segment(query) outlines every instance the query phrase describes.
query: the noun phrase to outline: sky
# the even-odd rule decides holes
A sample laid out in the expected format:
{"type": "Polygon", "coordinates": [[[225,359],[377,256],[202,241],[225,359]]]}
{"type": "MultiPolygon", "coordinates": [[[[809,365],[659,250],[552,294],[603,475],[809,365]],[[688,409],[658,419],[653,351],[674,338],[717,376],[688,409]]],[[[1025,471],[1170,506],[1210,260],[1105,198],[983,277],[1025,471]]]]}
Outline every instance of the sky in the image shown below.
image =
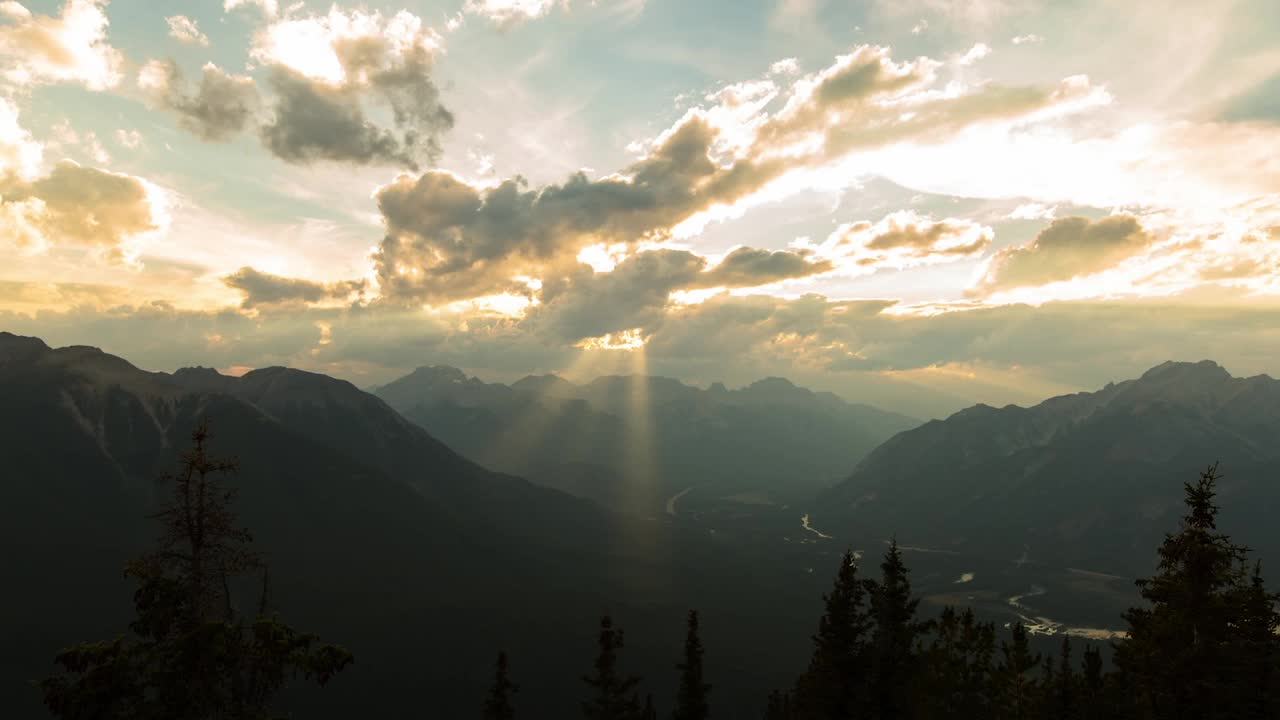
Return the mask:
{"type": "Polygon", "coordinates": [[[1269,0],[452,0],[382,2],[7,0],[0,2],[0,328],[63,345],[95,345],[153,371],[200,364],[235,373],[277,364],[315,370],[370,387],[422,365],[451,364],[490,380],[554,371],[574,377],[640,372],[738,386],[769,375],[923,417],[943,415],[973,403],[1026,403],[1135,376],[1164,360],[1216,359],[1236,375],[1280,372],[1280,3],[1269,0]]]}

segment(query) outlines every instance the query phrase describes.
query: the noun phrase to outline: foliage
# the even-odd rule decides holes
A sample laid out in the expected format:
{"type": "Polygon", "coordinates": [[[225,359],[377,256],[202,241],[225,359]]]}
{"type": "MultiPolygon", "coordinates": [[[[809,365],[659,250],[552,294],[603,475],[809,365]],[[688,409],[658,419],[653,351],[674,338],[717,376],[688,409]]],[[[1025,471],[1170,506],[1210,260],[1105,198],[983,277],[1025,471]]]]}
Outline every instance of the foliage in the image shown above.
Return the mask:
{"type": "Polygon", "coordinates": [[[161,478],[173,487],[173,496],[155,516],[162,530],[157,549],[128,563],[125,574],[139,584],[133,596],[136,615],[127,632],[109,641],[86,643],[62,650],[54,659],[64,672],[40,682],[46,706],[56,717],[81,719],[134,718],[141,720],[201,720],[212,718],[255,719],[271,717],[271,701],[292,677],[301,676],[323,685],[353,661],[352,654],[337,646],[319,644],[316,636],[299,632],[268,611],[268,577],[260,557],[249,548],[252,538],[246,530],[237,527],[230,506],[235,494],[221,485],[220,476],[236,470],[235,462],[213,458],[208,452],[209,429],[203,422],[192,434],[193,447],[181,455],[178,472],[161,478]],[[250,620],[236,611],[231,585],[233,579],[262,571],[262,586],[256,615],[250,620]]]}

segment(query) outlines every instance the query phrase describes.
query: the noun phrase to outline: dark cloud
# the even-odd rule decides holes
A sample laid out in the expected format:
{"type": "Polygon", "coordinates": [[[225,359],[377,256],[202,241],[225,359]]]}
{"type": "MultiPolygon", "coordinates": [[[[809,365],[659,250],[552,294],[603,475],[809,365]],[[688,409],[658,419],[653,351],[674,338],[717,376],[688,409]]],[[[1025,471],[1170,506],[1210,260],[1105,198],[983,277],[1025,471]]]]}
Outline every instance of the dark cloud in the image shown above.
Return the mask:
{"type": "Polygon", "coordinates": [[[774,251],[745,247],[741,247],[732,251],[717,265],[699,276],[700,285],[707,287],[750,287],[763,285],[787,279],[811,276],[832,270],[836,266],[829,260],[811,259],[811,253],[785,250],[774,251]]]}
{"type": "Polygon", "coordinates": [[[252,78],[227,73],[211,63],[204,66],[199,84],[194,90],[188,90],[182,71],[175,61],[153,61],[145,66],[139,80],[140,86],[150,93],[156,103],[177,115],[180,126],[204,140],[217,142],[228,140],[248,127],[260,103],[257,88],[252,78]]]}
{"type": "Polygon", "coordinates": [[[437,36],[415,16],[404,11],[388,19],[377,13],[345,12],[334,7],[327,16],[286,19],[268,29],[264,37],[270,40],[276,30],[290,25],[294,32],[326,36],[338,76],[316,76],[285,62],[276,46],[257,47],[253,54],[269,70],[268,82],[276,95],[269,120],[262,130],[263,145],[271,152],[287,162],[303,164],[326,161],[363,165],[392,165],[414,170],[437,161],[441,151],[440,137],[454,126],[454,116],[442,103],[433,75],[437,36]],[[391,122],[385,127],[371,112],[374,107],[390,110],[391,122]]]}
{"type": "Polygon", "coordinates": [[[1056,219],[1028,245],[1004,249],[996,254],[975,291],[987,293],[1019,287],[1036,286],[1101,272],[1147,249],[1154,240],[1133,215],[1112,215],[1097,220],[1076,216],[1056,219]]]}
{"type": "Polygon", "coordinates": [[[561,267],[589,245],[665,238],[672,226],[698,210],[734,200],[759,187],[762,176],[740,163],[726,168],[713,162],[709,155],[714,132],[702,117],[694,115],[674,129],[650,155],[620,175],[594,180],[578,172],[563,183],[530,190],[520,176],[487,190],[470,185],[448,173],[433,170],[416,177],[404,175],[378,191],[376,198],[388,231],[374,258],[382,291],[391,300],[448,301],[510,290],[516,275],[542,276],[547,267],[561,267]]]}
{"type": "Polygon", "coordinates": [[[323,283],[302,279],[285,277],[262,272],[249,267],[243,267],[238,271],[223,278],[223,282],[228,286],[240,291],[245,295],[241,306],[247,309],[271,305],[305,303],[317,303],[327,300],[343,300],[362,293],[367,285],[365,281],[345,281],[333,283],[323,283]]]}
{"type": "Polygon", "coordinates": [[[277,96],[272,118],[261,130],[262,143],[274,155],[287,162],[305,164],[323,160],[359,164],[382,164],[397,165],[416,169],[418,165],[412,145],[412,135],[403,139],[368,120],[353,92],[311,80],[285,68],[278,68],[273,71],[270,83],[277,96]]]}

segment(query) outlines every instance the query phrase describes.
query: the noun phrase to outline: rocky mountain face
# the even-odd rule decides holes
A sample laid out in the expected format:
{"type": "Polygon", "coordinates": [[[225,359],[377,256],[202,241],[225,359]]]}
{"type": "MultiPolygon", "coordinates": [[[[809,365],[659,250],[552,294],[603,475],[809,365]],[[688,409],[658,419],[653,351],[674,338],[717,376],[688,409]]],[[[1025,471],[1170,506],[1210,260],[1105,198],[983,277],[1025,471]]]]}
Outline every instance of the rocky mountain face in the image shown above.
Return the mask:
{"type": "Polygon", "coordinates": [[[1151,571],[1150,549],[1178,522],[1181,484],[1211,463],[1220,462],[1225,475],[1219,500],[1240,539],[1268,556],[1280,556],[1280,532],[1275,531],[1273,512],[1280,507],[1280,382],[1266,376],[1237,378],[1213,362],[1165,363],[1132,380],[1111,384],[1099,391],[1053,398],[1031,408],[976,406],[895,436],[866,457],[847,480],[820,496],[814,524],[880,536],[896,533],[905,541],[956,550],[962,548],[1132,575],[1151,571]]]}
{"type": "Polygon", "coordinates": [[[607,376],[579,385],[555,376],[529,376],[510,385],[486,383],[452,367],[424,367],[375,391],[377,396],[475,462],[626,511],[653,514],[674,494],[693,487],[705,498],[751,493],[780,503],[834,482],[878,443],[917,423],[912,419],[863,405],[850,404],[830,393],[815,393],[780,378],[769,378],[733,391],[718,383],[705,390],[663,377],[607,376]]]}

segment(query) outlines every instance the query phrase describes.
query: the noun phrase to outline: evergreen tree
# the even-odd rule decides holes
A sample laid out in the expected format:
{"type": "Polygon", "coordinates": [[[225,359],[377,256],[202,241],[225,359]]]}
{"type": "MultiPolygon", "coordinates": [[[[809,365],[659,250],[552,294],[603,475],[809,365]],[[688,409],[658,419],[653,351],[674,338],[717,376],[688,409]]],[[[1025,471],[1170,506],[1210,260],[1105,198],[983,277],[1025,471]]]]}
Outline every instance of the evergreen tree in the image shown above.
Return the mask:
{"type": "Polygon", "coordinates": [[[702,657],[704,652],[699,635],[699,621],[697,612],[691,610],[688,615],[686,639],[684,649],[684,661],[676,666],[682,672],[676,698],[676,707],[673,713],[673,720],[706,720],[709,716],[708,696],[711,686],[704,682],[702,657]]]}
{"type": "Polygon", "coordinates": [[[589,720],[634,720],[641,712],[636,689],[640,679],[633,676],[624,676],[619,673],[617,653],[624,646],[622,629],[615,629],[609,615],[601,619],[598,640],[599,652],[595,661],[593,674],[582,678],[591,690],[591,698],[582,703],[583,716],[589,720]]]}
{"type": "Polygon", "coordinates": [[[1055,669],[1050,657],[1044,685],[1045,695],[1045,711],[1042,715],[1048,720],[1071,720],[1077,716],[1078,708],[1077,700],[1079,680],[1073,666],[1071,642],[1069,636],[1064,636],[1058,663],[1055,669]]]}
{"type": "Polygon", "coordinates": [[[990,708],[990,689],[994,643],[994,626],[988,623],[978,623],[971,608],[960,614],[951,606],[943,610],[934,626],[933,638],[921,657],[921,676],[918,682],[916,716],[922,718],[954,718],[958,720],[987,716],[990,708]]]}
{"type": "Polygon", "coordinates": [[[1240,697],[1232,692],[1239,684],[1235,627],[1241,622],[1240,589],[1246,582],[1241,568],[1246,551],[1216,529],[1215,487],[1219,477],[1216,464],[1203,472],[1196,484],[1185,483],[1187,513],[1179,533],[1167,535],[1159,551],[1159,565],[1154,577],[1136,582],[1149,607],[1131,609],[1124,615],[1129,625],[1127,639],[1117,645],[1116,661],[1129,685],[1137,713],[1143,718],[1212,720],[1237,716],[1240,697]]]}
{"type": "Polygon", "coordinates": [[[161,476],[173,489],[173,496],[155,516],[162,528],[158,549],[128,563],[125,574],[139,584],[134,596],[136,616],[127,633],[107,642],[87,643],[63,650],[55,659],[65,672],[41,682],[45,704],[55,716],[66,718],[129,718],[139,720],[203,720],[215,718],[255,719],[268,717],[272,699],[292,676],[303,676],[323,684],[353,661],[350,653],[333,645],[318,646],[316,636],[298,632],[268,611],[268,578],[259,556],[250,550],[251,534],[238,527],[230,507],[235,493],[223,487],[219,477],[236,470],[236,463],[212,457],[205,448],[211,434],[203,421],[192,434],[193,447],[181,455],[177,474],[161,476]],[[256,617],[250,622],[235,612],[231,589],[233,579],[262,571],[263,583],[256,617]]]}
{"type": "Polygon", "coordinates": [[[831,592],[824,596],[825,609],[816,634],[812,636],[814,648],[809,667],[797,682],[794,713],[801,719],[841,720],[854,717],[865,695],[867,662],[866,643],[871,621],[866,604],[866,586],[859,578],[857,560],[852,550],[846,550],[841,559],[831,592]]]}
{"type": "Polygon", "coordinates": [[[1101,650],[1094,646],[1087,646],[1083,653],[1083,668],[1080,682],[1079,717],[1091,720],[1096,719],[1100,720],[1113,716],[1113,706],[1107,693],[1107,679],[1104,674],[1101,650]]]}
{"type": "Polygon", "coordinates": [[[1000,720],[1026,720],[1035,717],[1038,693],[1037,683],[1034,674],[1041,661],[1040,655],[1031,653],[1027,632],[1021,622],[1013,623],[1010,642],[1001,641],[1002,658],[997,666],[994,678],[995,707],[993,715],[1000,720]]]}
{"type": "Polygon", "coordinates": [[[874,629],[870,640],[871,678],[870,707],[872,716],[884,720],[895,720],[910,716],[913,687],[917,679],[919,660],[916,650],[917,642],[929,628],[929,624],[915,619],[919,599],[913,597],[907,570],[895,538],[881,563],[881,577],[879,581],[868,581],[867,586],[874,629]]]}
{"type": "Polygon", "coordinates": [[[509,677],[508,659],[505,652],[500,652],[497,659],[494,679],[484,706],[483,716],[484,720],[512,720],[514,716],[514,710],[511,698],[512,694],[518,691],[518,686],[512,683],[509,677]]]}
{"type": "Polygon", "coordinates": [[[657,712],[651,694],[647,694],[645,704],[640,716],[644,720],[657,720],[657,712]]]}
{"type": "Polygon", "coordinates": [[[1239,718],[1274,718],[1280,716],[1280,639],[1276,632],[1280,626],[1280,616],[1276,611],[1277,595],[1266,590],[1263,581],[1260,561],[1254,565],[1247,585],[1241,587],[1239,604],[1241,609],[1235,628],[1237,638],[1235,657],[1239,670],[1237,677],[1242,686],[1238,694],[1241,700],[1239,718]]]}

